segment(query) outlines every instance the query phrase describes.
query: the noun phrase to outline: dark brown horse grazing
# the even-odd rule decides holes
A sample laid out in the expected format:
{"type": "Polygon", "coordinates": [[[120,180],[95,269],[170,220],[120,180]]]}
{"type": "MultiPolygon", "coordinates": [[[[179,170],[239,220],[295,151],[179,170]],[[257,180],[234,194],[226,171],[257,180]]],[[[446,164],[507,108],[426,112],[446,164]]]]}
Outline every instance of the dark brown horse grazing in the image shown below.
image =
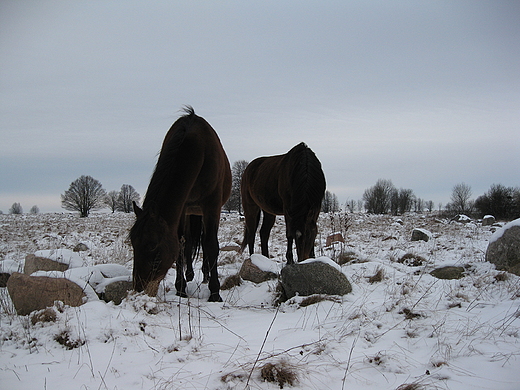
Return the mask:
{"type": "Polygon", "coordinates": [[[245,170],[242,177],[241,192],[246,224],[242,250],[249,245],[249,253],[253,254],[255,237],[260,219],[260,214],[263,210],[263,221],[260,232],[262,254],[268,258],[268,241],[271,229],[274,224],[276,215],[284,215],[286,224],[287,246],[287,264],[293,264],[292,244],[295,239],[298,262],[314,256],[314,242],[317,232],[316,226],[326,185],[325,178],[320,162],[312,150],[305,143],[300,143],[283,155],[257,158],[250,163],[245,170]]]}
{"type": "Polygon", "coordinates": [[[172,126],[166,136],[141,209],[134,204],[136,220],[129,234],[134,250],[133,286],[136,291],[144,291],[150,295],[156,295],[159,283],[176,260],[176,285],[177,295],[186,297],[186,282],[193,279],[192,256],[198,244],[202,243],[203,253],[203,271],[205,279],[209,277],[210,301],[222,301],[219,293],[220,287],[217,271],[217,260],[219,249],[217,235],[220,219],[221,208],[230,195],[231,185],[231,173],[228,158],[214,129],[202,118],[196,115],[192,107],[186,107],[184,116],[180,117],[172,126]],[[186,279],[184,272],[186,266],[186,279]]]}

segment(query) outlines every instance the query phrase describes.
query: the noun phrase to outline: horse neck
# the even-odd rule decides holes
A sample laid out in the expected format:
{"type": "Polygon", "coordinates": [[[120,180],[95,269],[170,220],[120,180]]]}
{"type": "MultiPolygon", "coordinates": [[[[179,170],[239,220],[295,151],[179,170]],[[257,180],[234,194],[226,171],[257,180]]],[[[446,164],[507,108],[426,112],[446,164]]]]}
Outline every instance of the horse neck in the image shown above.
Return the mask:
{"type": "Polygon", "coordinates": [[[170,226],[178,226],[180,220],[182,215],[183,207],[179,207],[179,202],[171,201],[173,192],[167,191],[163,191],[163,193],[159,196],[149,198],[148,195],[143,204],[143,208],[153,214],[160,217],[170,226]]]}

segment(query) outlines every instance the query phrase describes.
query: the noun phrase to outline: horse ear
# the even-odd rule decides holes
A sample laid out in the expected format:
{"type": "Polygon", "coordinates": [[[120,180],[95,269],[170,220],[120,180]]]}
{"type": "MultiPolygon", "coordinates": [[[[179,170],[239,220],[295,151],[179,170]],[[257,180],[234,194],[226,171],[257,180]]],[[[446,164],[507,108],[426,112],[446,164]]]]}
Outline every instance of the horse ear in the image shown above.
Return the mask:
{"type": "Polygon", "coordinates": [[[136,216],[139,217],[141,215],[142,211],[142,209],[137,205],[135,201],[132,201],[133,206],[133,210],[136,216]]]}

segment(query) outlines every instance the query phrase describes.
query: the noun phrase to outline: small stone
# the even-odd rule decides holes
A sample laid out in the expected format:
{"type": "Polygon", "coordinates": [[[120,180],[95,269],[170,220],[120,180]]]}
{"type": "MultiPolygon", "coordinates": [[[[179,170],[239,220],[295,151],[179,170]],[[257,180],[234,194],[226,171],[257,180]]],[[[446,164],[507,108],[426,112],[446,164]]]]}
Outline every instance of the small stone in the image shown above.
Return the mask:
{"type": "Polygon", "coordinates": [[[463,267],[451,266],[444,266],[446,267],[441,267],[436,269],[429,273],[433,276],[439,279],[445,279],[449,280],[456,279],[460,279],[464,276],[465,270],[463,267]]]}
{"type": "Polygon", "coordinates": [[[82,243],[78,243],[73,249],[73,253],[74,252],[88,251],[89,249],[89,248],[86,244],[82,243]]]}

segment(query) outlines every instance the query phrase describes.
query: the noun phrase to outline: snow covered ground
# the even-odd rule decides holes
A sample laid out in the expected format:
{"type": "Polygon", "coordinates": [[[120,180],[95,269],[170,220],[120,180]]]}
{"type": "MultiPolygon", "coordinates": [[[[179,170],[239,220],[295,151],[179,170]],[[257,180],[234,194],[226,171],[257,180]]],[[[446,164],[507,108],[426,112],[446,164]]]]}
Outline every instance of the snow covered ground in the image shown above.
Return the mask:
{"type": "MultiPolygon", "coordinates": [[[[0,388],[5,389],[276,389],[417,389],[520,389],[520,277],[496,271],[484,258],[491,230],[472,222],[464,224],[415,215],[397,217],[354,214],[321,217],[316,255],[328,257],[343,264],[340,268],[352,284],[353,292],[342,297],[323,297],[312,304],[301,296],[275,307],[276,280],[256,285],[248,281],[222,292],[223,303],[206,303],[209,292],[198,271],[195,280],[189,284],[189,300],[175,297],[174,272],[170,272],[161,287],[157,299],[140,294],[130,296],[119,306],[94,300],[78,308],[58,307],[39,317],[16,316],[6,289],[0,287],[0,388]],[[428,274],[437,266],[454,265],[466,267],[465,277],[458,280],[439,280],[428,274]],[[414,227],[427,230],[433,236],[429,242],[409,240],[414,227]],[[341,231],[347,241],[325,249],[326,236],[341,231]]],[[[0,268],[22,269],[24,256],[38,250],[70,248],[84,242],[90,249],[80,254],[85,265],[116,263],[132,269],[132,252],[126,236],[134,216],[122,214],[102,214],[83,219],[68,214],[0,215],[0,268]]],[[[241,242],[243,223],[237,214],[223,214],[220,236],[221,244],[241,242]]],[[[284,264],[285,242],[283,219],[277,218],[270,246],[272,266],[279,270],[284,264]]],[[[222,251],[219,260],[220,281],[237,273],[246,255],[222,251]]]]}

